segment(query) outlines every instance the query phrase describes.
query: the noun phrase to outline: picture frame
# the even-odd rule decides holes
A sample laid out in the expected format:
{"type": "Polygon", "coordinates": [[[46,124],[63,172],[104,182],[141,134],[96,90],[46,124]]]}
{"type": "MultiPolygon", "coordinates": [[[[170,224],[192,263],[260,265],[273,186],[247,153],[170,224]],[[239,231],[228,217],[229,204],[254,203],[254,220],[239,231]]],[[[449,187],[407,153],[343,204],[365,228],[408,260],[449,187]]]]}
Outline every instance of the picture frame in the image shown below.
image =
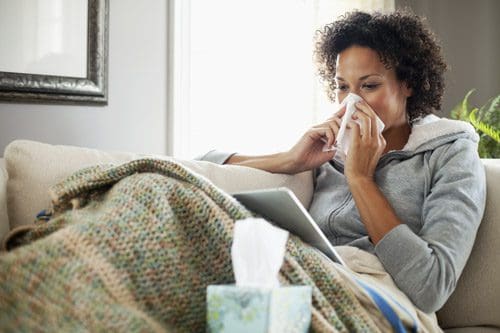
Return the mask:
{"type": "Polygon", "coordinates": [[[108,101],[108,48],[109,18],[109,0],[87,0],[87,34],[86,77],[61,76],[57,74],[41,74],[0,71],[0,102],[27,103],[52,104],[88,104],[107,105],[108,101]]]}

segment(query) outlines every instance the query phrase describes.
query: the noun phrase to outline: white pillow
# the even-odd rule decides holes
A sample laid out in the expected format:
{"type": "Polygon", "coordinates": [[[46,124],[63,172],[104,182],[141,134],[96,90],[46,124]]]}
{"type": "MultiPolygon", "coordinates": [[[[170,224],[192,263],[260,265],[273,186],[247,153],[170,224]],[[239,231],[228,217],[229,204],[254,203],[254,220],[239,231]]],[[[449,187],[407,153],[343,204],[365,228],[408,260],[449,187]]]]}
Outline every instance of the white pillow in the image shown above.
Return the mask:
{"type": "MultiPolygon", "coordinates": [[[[7,195],[8,213],[11,229],[18,226],[32,223],[37,213],[43,209],[48,208],[50,204],[48,193],[49,187],[65,178],[78,169],[95,164],[112,163],[116,164],[148,156],[139,154],[118,152],[111,153],[92,149],[71,146],[53,145],[24,140],[17,140],[10,143],[6,148],[4,156],[9,177],[7,185],[7,195]]],[[[230,193],[237,191],[284,186],[290,188],[307,208],[312,197],[313,184],[311,172],[294,175],[274,174],[260,170],[247,167],[231,165],[219,165],[204,161],[179,160],[175,159],[193,171],[209,179],[217,186],[230,193]]]]}

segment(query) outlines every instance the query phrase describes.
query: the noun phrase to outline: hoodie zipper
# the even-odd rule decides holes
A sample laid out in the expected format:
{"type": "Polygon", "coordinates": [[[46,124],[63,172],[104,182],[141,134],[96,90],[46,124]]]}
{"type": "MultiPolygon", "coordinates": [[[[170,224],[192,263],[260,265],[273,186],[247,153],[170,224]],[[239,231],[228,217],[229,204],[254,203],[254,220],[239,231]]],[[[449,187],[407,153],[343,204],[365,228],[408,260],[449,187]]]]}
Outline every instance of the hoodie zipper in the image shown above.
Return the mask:
{"type": "Polygon", "coordinates": [[[328,228],[330,232],[330,233],[333,237],[338,238],[339,234],[336,232],[334,227],[336,215],[349,204],[352,199],[352,194],[348,190],[346,196],[340,205],[335,209],[331,211],[328,217],[328,228]]]}

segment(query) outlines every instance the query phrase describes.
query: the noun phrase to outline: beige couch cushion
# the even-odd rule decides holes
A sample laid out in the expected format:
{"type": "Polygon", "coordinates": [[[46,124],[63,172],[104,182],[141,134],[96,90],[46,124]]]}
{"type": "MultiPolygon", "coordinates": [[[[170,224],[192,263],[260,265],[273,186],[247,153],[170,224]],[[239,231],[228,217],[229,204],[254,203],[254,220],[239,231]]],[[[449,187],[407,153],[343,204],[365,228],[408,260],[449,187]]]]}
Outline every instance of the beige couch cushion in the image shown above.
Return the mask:
{"type": "Polygon", "coordinates": [[[7,200],[6,196],[7,184],[7,172],[5,168],[5,162],[3,158],[0,158],[0,242],[9,230],[9,222],[7,212],[7,200]]]}
{"type": "Polygon", "coordinates": [[[438,320],[443,328],[475,326],[492,326],[500,328],[500,182],[500,160],[483,160],[487,179],[487,198],[485,214],[481,223],[473,250],[455,291],[445,305],[438,313],[438,320]]]}
{"type": "MultiPolygon", "coordinates": [[[[85,148],[69,146],[51,145],[38,142],[23,140],[15,140],[7,146],[4,154],[9,177],[7,185],[8,193],[7,199],[10,224],[11,229],[18,226],[31,223],[38,212],[49,207],[50,202],[47,191],[50,186],[60,181],[78,169],[95,164],[110,163],[119,163],[147,156],[130,153],[114,153],[85,148]]],[[[232,165],[218,165],[204,161],[189,161],[177,160],[195,172],[208,178],[217,186],[229,192],[249,190],[254,189],[285,186],[292,190],[307,208],[312,195],[312,177],[310,172],[295,176],[275,174],[251,168],[232,165]]]]}

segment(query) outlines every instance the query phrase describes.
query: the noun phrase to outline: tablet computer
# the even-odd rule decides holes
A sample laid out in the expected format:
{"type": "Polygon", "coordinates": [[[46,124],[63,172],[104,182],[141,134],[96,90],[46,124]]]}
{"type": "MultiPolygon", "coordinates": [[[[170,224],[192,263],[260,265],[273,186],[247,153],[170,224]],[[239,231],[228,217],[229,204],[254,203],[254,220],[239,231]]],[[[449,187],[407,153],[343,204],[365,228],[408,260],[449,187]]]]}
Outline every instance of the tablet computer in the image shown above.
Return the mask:
{"type": "Polygon", "coordinates": [[[267,220],[299,237],[305,242],[313,246],[321,251],[334,261],[342,265],[346,266],[342,259],[316,223],[291,190],[284,187],[279,188],[256,190],[235,193],[231,194],[248,209],[260,215],[267,220]]]}

